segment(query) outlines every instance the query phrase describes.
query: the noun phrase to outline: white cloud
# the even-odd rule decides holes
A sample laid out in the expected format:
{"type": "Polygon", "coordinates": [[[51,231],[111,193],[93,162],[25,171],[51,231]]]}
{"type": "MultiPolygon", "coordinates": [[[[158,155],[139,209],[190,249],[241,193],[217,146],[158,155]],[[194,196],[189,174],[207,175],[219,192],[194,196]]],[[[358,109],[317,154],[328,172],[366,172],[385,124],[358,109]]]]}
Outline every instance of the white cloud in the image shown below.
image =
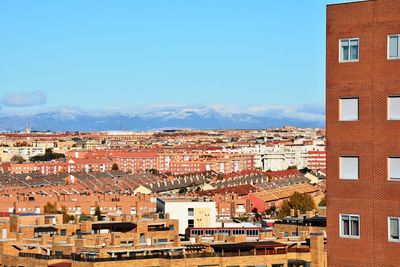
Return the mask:
{"type": "Polygon", "coordinates": [[[314,121],[319,122],[325,122],[325,117],[323,105],[319,104],[308,104],[306,105],[299,106],[293,105],[263,105],[251,106],[247,108],[247,113],[254,115],[261,116],[265,115],[271,117],[269,116],[273,116],[278,118],[297,119],[304,121],[310,122],[314,121]]]}
{"type": "Polygon", "coordinates": [[[5,95],[1,98],[1,104],[5,106],[12,107],[28,107],[42,105],[46,104],[47,100],[47,97],[45,92],[41,90],[34,90],[36,91],[26,92],[12,92],[5,95]]]}

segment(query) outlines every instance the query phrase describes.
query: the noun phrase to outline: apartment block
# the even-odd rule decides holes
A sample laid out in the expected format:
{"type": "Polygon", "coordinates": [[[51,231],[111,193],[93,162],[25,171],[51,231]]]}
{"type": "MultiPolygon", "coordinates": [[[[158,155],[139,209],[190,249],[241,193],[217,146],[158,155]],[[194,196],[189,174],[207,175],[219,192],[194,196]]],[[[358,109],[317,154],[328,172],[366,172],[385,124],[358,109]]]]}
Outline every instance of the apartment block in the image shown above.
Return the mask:
{"type": "Polygon", "coordinates": [[[171,219],[175,219],[179,220],[179,234],[185,234],[186,228],[201,227],[215,227],[216,219],[216,206],[214,201],[211,201],[205,198],[157,198],[157,212],[164,214],[169,214],[171,219]]]}
{"type": "Polygon", "coordinates": [[[400,246],[400,198],[400,51],[400,0],[371,0],[358,2],[329,5],[327,9],[327,73],[326,77],[327,129],[327,187],[330,192],[327,196],[328,234],[328,266],[398,266],[400,246]]]}

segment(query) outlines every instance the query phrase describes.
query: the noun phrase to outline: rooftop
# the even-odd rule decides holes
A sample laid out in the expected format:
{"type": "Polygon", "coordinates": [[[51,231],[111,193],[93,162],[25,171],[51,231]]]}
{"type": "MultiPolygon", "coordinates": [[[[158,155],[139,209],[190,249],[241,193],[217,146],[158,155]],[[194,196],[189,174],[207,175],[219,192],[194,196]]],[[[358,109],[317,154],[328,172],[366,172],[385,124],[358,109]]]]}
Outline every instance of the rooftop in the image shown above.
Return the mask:
{"type": "Polygon", "coordinates": [[[207,198],[200,198],[182,197],[178,197],[176,198],[160,198],[158,199],[164,202],[164,203],[169,202],[213,202],[213,201],[207,198]]]}

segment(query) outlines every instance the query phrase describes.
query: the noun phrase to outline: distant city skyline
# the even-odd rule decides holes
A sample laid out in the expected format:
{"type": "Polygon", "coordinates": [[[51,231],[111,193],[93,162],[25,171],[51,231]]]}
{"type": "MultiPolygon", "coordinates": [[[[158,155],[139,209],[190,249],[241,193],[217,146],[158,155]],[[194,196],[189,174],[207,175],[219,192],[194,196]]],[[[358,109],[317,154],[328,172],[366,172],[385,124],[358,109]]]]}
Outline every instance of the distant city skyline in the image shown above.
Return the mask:
{"type": "Polygon", "coordinates": [[[0,113],[23,113],[62,107],[77,107],[87,109],[138,109],[142,107],[177,106],[210,106],[220,110],[249,111],[257,112],[260,107],[302,110],[306,109],[318,114],[324,113],[325,83],[325,4],[344,1],[292,1],[283,2],[269,1],[153,1],[120,1],[116,2],[98,1],[1,1],[0,6],[0,113]]]}

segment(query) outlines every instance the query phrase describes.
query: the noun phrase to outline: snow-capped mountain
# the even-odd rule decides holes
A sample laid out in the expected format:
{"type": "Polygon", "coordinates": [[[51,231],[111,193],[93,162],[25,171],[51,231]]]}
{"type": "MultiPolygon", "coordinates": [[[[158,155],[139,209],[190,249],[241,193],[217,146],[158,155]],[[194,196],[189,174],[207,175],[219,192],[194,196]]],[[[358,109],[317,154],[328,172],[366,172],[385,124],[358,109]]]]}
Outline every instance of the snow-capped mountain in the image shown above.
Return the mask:
{"type": "Polygon", "coordinates": [[[324,114],[309,114],[305,113],[287,114],[284,112],[274,111],[257,114],[245,112],[228,112],[210,107],[160,107],[141,111],[89,111],[81,109],[71,108],[63,108],[51,111],[20,115],[14,114],[0,114],[0,131],[16,131],[24,129],[28,124],[31,129],[43,131],[47,130],[56,131],[84,131],[123,130],[148,130],[172,128],[211,129],[252,129],[276,127],[280,127],[283,125],[292,125],[300,127],[324,127],[324,114]],[[304,114],[299,117],[298,114],[304,114]]]}

